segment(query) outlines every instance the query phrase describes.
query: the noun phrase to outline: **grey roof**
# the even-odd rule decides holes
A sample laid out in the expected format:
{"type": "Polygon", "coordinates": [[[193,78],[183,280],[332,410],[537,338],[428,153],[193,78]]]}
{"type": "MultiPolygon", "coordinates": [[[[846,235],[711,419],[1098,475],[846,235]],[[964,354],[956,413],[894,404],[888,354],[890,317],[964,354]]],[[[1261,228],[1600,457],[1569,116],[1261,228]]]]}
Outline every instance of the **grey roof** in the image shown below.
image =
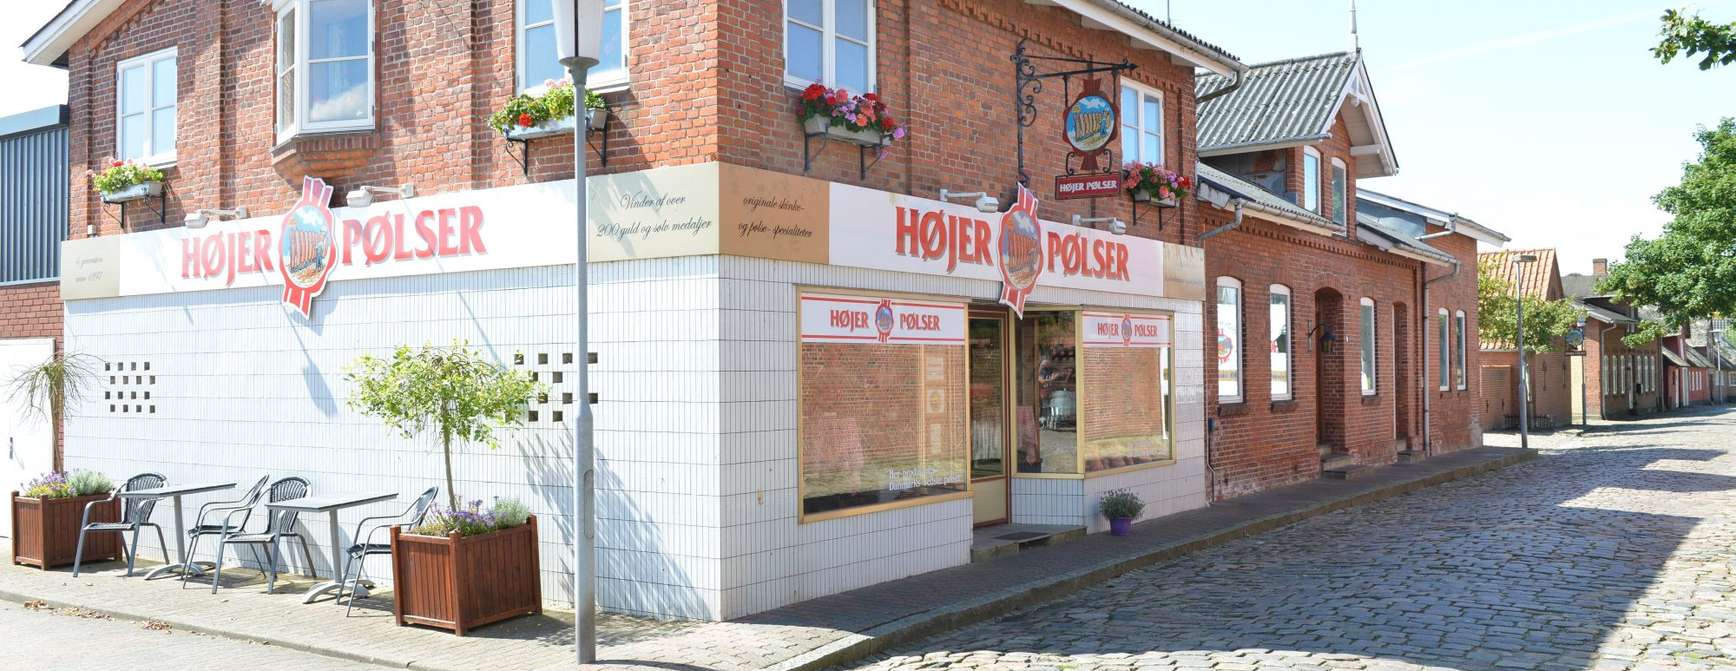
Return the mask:
{"type": "Polygon", "coordinates": [[[1137,15],[1141,18],[1192,42],[1196,46],[1214,53],[1230,61],[1239,61],[1240,59],[1220,47],[1202,40],[1190,33],[1175,27],[1172,23],[1160,19],[1121,0],[1105,0],[1137,15]]]}
{"type": "Polygon", "coordinates": [[[1579,299],[1604,296],[1605,294],[1595,288],[1602,276],[1573,273],[1562,276],[1563,292],[1569,297],[1579,299]]]}
{"type": "Polygon", "coordinates": [[[0,117],[0,137],[66,124],[68,119],[68,109],[66,105],[53,105],[32,110],[0,117]]]}
{"type": "Polygon", "coordinates": [[[1680,367],[1689,367],[1689,364],[1685,361],[1673,350],[1667,347],[1659,348],[1663,356],[1670,365],[1674,365],[1680,367]]]}
{"type": "MultiPolygon", "coordinates": [[[[1251,66],[1240,89],[1200,104],[1198,111],[1197,145],[1201,150],[1324,139],[1330,127],[1349,78],[1354,74],[1361,56],[1354,52],[1342,52],[1279,61],[1251,66]]],[[[1211,74],[1196,78],[1196,95],[1202,97],[1232,84],[1232,78],[1211,74]]]]}
{"type": "Polygon", "coordinates": [[[1588,317],[1594,318],[1607,324],[1615,325],[1622,324],[1634,324],[1638,322],[1634,319],[1604,308],[1594,305],[1575,297],[1573,301],[1576,307],[1586,312],[1588,317]]]}
{"type": "Polygon", "coordinates": [[[1258,186],[1219,170],[1202,162],[1196,164],[1196,177],[1200,180],[1238,197],[1248,200],[1292,218],[1303,221],[1312,226],[1344,232],[1346,228],[1325,217],[1305,209],[1286,199],[1258,186]]]}
{"type": "Polygon", "coordinates": [[[1416,239],[1408,231],[1410,227],[1403,221],[1359,213],[1357,219],[1359,226],[1359,238],[1385,251],[1422,256],[1448,266],[1457,261],[1456,257],[1416,239]]]}
{"type": "Polygon", "coordinates": [[[1714,368],[1716,364],[1698,350],[1690,347],[1685,350],[1686,357],[1690,366],[1698,368],[1714,368]]]}

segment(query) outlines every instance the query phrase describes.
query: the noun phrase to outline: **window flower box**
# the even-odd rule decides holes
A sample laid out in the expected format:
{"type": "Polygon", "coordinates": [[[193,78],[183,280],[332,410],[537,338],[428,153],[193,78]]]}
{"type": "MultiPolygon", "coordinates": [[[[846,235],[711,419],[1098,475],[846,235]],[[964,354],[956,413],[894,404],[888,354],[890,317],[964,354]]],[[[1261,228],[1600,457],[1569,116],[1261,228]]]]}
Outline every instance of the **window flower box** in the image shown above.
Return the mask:
{"type": "MultiPolygon", "coordinates": [[[[545,81],[543,93],[537,96],[522,94],[513,97],[489,118],[490,126],[501,132],[510,140],[521,141],[569,133],[573,132],[576,126],[575,112],[580,109],[575,87],[568,78],[557,81],[545,81]]],[[[582,103],[582,109],[588,116],[589,128],[600,129],[606,124],[609,111],[606,103],[598,93],[586,90],[582,103]]]]}
{"type": "Polygon", "coordinates": [[[889,109],[874,92],[853,96],[843,89],[830,89],[816,82],[803,90],[800,99],[801,109],[799,115],[805,134],[811,137],[823,136],[864,147],[881,148],[905,136],[906,130],[891,114],[889,109]]]}
{"type": "Polygon", "coordinates": [[[892,139],[891,135],[876,129],[851,130],[843,125],[833,125],[828,117],[813,116],[803,121],[805,133],[811,136],[823,135],[829,138],[867,147],[880,147],[889,145],[892,139]]]}
{"type": "MultiPolygon", "coordinates": [[[[119,522],[121,515],[119,499],[109,500],[109,493],[64,497],[37,497],[21,496],[15,491],[10,494],[10,510],[13,532],[12,563],[36,566],[45,569],[72,563],[76,552],[81,521],[86,505],[92,502],[100,502],[91,512],[91,522],[119,522]]],[[[85,561],[113,560],[122,558],[122,534],[91,534],[86,540],[85,561]]]]}
{"type": "Polygon", "coordinates": [[[519,616],[542,613],[542,599],[537,524],[534,514],[522,525],[470,536],[452,530],[446,537],[405,532],[401,527],[392,527],[390,540],[395,599],[394,612],[398,625],[418,624],[447,629],[462,637],[470,629],[519,616]]]}
{"type": "Polygon", "coordinates": [[[163,183],[159,181],[150,181],[136,184],[114,191],[101,191],[100,195],[103,202],[111,204],[123,203],[161,196],[163,183]]]}
{"type": "Polygon", "coordinates": [[[514,126],[505,131],[505,135],[508,139],[516,141],[524,141],[572,133],[576,125],[575,117],[568,116],[563,118],[547,120],[528,126],[514,126]]]}
{"type": "Polygon", "coordinates": [[[1190,195],[1193,184],[1190,178],[1163,166],[1151,163],[1130,162],[1123,167],[1123,188],[1128,191],[1132,200],[1137,203],[1153,203],[1162,208],[1170,208],[1177,207],[1180,199],[1190,195]]]}

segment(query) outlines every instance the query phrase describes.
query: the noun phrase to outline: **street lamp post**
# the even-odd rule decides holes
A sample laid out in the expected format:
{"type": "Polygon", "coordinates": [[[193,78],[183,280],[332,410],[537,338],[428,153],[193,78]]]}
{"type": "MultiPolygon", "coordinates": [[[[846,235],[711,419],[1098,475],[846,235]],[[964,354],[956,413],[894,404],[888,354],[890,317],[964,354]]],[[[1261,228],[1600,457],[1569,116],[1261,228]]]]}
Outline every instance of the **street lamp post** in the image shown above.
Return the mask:
{"type": "Polygon", "coordinates": [[[551,0],[559,62],[569,69],[575,90],[574,163],[576,230],[574,328],[575,399],[578,406],[574,426],[573,572],[573,592],[575,616],[575,645],[578,664],[587,664],[596,660],[595,597],[595,457],[593,439],[593,421],[588,384],[589,349],[588,344],[588,208],[585,140],[589,118],[582,107],[588,70],[599,61],[602,36],[603,0],[551,0]]]}
{"type": "Polygon", "coordinates": [[[1717,371],[1715,380],[1718,393],[1718,404],[1727,404],[1727,388],[1722,369],[1723,356],[1719,340],[1722,336],[1723,330],[1714,328],[1709,330],[1708,345],[1716,363],[1717,371]]]}
{"type": "MultiPolygon", "coordinates": [[[[1529,408],[1529,394],[1530,390],[1524,333],[1523,292],[1523,267],[1515,267],[1516,320],[1515,341],[1518,353],[1518,365],[1520,377],[1520,418],[1521,447],[1528,450],[1529,408]]],[[[1518,257],[1514,262],[1515,266],[1533,263],[1538,259],[1535,255],[1525,254],[1518,257]]]]}

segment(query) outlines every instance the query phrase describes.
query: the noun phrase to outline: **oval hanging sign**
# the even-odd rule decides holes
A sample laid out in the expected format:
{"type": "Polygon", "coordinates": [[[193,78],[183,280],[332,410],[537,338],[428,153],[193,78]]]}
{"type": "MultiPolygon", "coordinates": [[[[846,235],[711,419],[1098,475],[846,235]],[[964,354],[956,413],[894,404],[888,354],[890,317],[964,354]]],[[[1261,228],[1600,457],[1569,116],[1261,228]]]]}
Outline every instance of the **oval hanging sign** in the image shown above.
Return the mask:
{"type": "Polygon", "coordinates": [[[1116,111],[1112,102],[1104,95],[1093,92],[1084,92],[1068,108],[1065,118],[1065,134],[1067,143],[1080,153],[1097,152],[1110,142],[1117,124],[1116,111]]]}

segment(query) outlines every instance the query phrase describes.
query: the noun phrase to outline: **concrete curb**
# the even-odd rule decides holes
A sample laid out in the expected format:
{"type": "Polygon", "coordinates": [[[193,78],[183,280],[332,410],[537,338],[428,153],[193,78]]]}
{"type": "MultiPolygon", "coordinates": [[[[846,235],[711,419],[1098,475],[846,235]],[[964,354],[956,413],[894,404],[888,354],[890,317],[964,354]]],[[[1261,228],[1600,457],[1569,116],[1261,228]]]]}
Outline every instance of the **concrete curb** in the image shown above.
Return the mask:
{"type": "MultiPolygon", "coordinates": [[[[854,661],[883,650],[966,625],[977,623],[1027,606],[1065,596],[1080,589],[1150,565],[1290,525],[1334,511],[1359,506],[1503,468],[1537,458],[1538,451],[1513,449],[1511,454],[1328,501],[1309,504],[1189,538],[1140,555],[1111,560],[989,594],[973,601],[918,613],[850,635],[766,668],[770,671],[813,671],[854,661]]],[[[52,608],[76,608],[102,613],[118,619],[141,622],[158,621],[183,631],[279,647],[333,658],[386,667],[413,669],[443,669],[406,660],[393,660],[277,638],[199,626],[169,618],[87,606],[0,590],[0,600],[15,602],[40,601],[52,608]]]]}
{"type": "Polygon", "coordinates": [[[1136,557],[1114,560],[1081,570],[1057,575],[1044,583],[1031,583],[985,596],[973,602],[916,614],[871,629],[864,633],[840,640],[773,666],[769,671],[814,671],[854,661],[883,650],[1063,596],[1087,586],[1120,576],[1133,570],[1290,525],[1323,514],[1387,499],[1463,478],[1482,474],[1534,459],[1538,454],[1537,450],[1516,451],[1512,454],[1399,483],[1386,487],[1263,517],[1232,527],[1196,536],[1136,557]]]}
{"type": "Polygon", "coordinates": [[[277,647],[337,659],[393,668],[422,668],[409,663],[278,639],[244,634],[235,631],[216,629],[184,622],[171,618],[143,615],[126,611],[92,607],[40,597],[23,595],[8,590],[0,589],[0,600],[23,604],[30,602],[40,602],[47,607],[55,609],[76,609],[100,613],[115,619],[133,622],[160,622],[168,625],[175,630],[277,647]]]}

